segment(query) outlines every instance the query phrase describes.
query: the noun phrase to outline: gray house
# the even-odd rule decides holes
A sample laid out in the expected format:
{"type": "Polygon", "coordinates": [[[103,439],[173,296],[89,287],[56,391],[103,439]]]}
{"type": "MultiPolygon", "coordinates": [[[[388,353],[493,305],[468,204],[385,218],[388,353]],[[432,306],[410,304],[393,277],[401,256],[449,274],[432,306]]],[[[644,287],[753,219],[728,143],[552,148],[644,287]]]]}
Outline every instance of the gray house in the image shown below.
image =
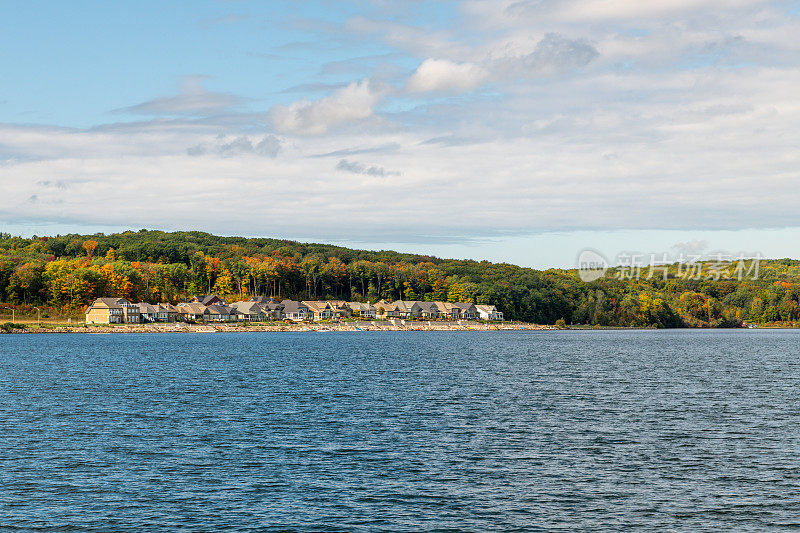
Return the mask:
{"type": "Polygon", "coordinates": [[[223,305],[214,304],[207,307],[209,312],[208,319],[213,322],[232,322],[237,321],[239,315],[234,308],[223,305]]]}
{"type": "Polygon", "coordinates": [[[288,300],[284,300],[280,303],[283,307],[282,315],[285,320],[299,321],[308,320],[313,318],[313,314],[309,307],[302,303],[303,302],[288,300]]]}
{"type": "Polygon", "coordinates": [[[252,322],[261,322],[267,320],[268,317],[265,305],[252,300],[246,302],[242,301],[234,303],[230,306],[241,314],[241,320],[252,322]]]}
{"type": "Polygon", "coordinates": [[[437,305],[433,302],[417,302],[421,310],[421,317],[424,318],[434,320],[439,317],[439,311],[437,305]]]}
{"type": "Polygon", "coordinates": [[[456,302],[452,304],[454,310],[458,310],[458,318],[463,319],[476,319],[478,316],[478,311],[475,305],[471,303],[456,302]]]}
{"type": "Polygon", "coordinates": [[[418,318],[422,316],[422,309],[418,301],[406,301],[398,300],[393,303],[397,312],[399,317],[404,318],[418,318]]]}
{"type": "Polygon", "coordinates": [[[357,302],[347,302],[347,305],[350,309],[352,314],[364,318],[376,318],[377,314],[377,310],[375,306],[371,304],[367,303],[357,302]]]}

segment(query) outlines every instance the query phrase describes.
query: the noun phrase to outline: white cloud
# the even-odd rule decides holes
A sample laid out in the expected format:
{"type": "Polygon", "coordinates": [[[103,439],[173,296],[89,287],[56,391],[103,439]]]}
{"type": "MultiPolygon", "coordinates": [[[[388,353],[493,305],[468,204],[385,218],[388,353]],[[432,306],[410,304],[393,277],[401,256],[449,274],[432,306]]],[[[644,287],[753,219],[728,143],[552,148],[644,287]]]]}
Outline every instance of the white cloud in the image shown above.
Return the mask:
{"type": "Polygon", "coordinates": [[[424,61],[407,81],[406,88],[410,93],[437,92],[466,92],[476,88],[486,80],[488,75],[486,71],[476,65],[468,63],[458,63],[444,59],[437,59],[429,58],[424,61]]]}
{"type": "Polygon", "coordinates": [[[630,0],[469,0],[463,4],[463,10],[484,27],[500,28],[505,27],[531,27],[531,25],[551,28],[556,24],[570,25],[602,22],[615,23],[631,23],[641,26],[652,21],[661,22],[677,19],[691,14],[702,13],[723,14],[774,4],[772,0],[668,0],[652,1],[630,0]]]}
{"type": "MultiPolygon", "coordinates": [[[[576,0],[561,3],[555,10],[556,17],[573,21],[584,20],[633,19],[638,20],[661,17],[693,11],[700,9],[721,10],[747,7],[765,3],[765,0],[704,0],[700,2],[696,0],[664,0],[656,1],[626,0],[576,0]]],[[[535,7],[536,2],[527,2],[535,7]]]]}
{"type": "Polygon", "coordinates": [[[0,220],[56,220],[109,225],[121,220],[130,225],[328,239],[421,240],[582,229],[731,229],[800,226],[800,158],[796,145],[800,108],[797,100],[800,20],[783,12],[778,4],[744,1],[634,3],[593,0],[513,4],[500,1],[469,3],[464,19],[454,21],[445,32],[358,19],[347,26],[396,50],[414,52],[404,65],[420,65],[409,78],[381,78],[406,91],[378,88],[376,76],[339,87],[340,78],[290,79],[309,82],[328,96],[276,107],[267,115],[224,114],[224,119],[202,115],[230,111],[224,98],[216,104],[152,101],[147,109],[173,113],[185,108],[200,116],[98,126],[90,129],[0,125],[0,220]],[[409,216],[408,205],[417,213],[459,213],[453,219],[409,216]],[[474,91],[490,86],[492,91],[460,98],[440,98],[441,94],[474,91]],[[96,210],[98,203],[114,206],[113,210],[96,210]],[[270,135],[269,121],[282,137],[270,135]],[[195,216],[202,204],[206,217],[195,216]],[[402,169],[402,178],[387,178],[402,169]]]}
{"type": "Polygon", "coordinates": [[[247,101],[245,99],[229,93],[209,91],[203,87],[203,82],[211,78],[202,75],[184,76],[181,82],[178,96],[157,98],[132,106],[116,110],[118,112],[139,114],[156,116],[160,115],[173,116],[203,116],[223,112],[227,112],[247,101]]]}
{"type": "Polygon", "coordinates": [[[293,134],[314,135],[324,134],[334,127],[368,118],[373,114],[373,109],[380,99],[380,94],[372,90],[369,80],[364,79],[337,90],[331,95],[315,101],[304,100],[295,102],[288,106],[277,106],[272,109],[271,115],[274,126],[280,132],[293,134]]]}

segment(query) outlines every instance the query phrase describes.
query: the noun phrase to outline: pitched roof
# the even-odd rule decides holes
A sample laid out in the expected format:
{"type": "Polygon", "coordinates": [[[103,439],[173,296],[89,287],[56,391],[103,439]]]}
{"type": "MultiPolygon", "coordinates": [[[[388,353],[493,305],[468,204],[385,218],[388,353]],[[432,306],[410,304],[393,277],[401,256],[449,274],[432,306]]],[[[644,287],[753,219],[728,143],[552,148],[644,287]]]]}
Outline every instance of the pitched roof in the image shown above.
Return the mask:
{"type": "Polygon", "coordinates": [[[415,306],[419,309],[419,307],[416,301],[407,301],[399,300],[394,302],[395,308],[400,312],[404,312],[408,313],[412,312],[415,306]]]}
{"type": "Polygon", "coordinates": [[[433,302],[425,302],[419,301],[418,304],[422,310],[427,312],[430,313],[439,312],[438,306],[433,302]]]}
{"type": "Polygon", "coordinates": [[[120,298],[102,297],[104,298],[97,298],[92,304],[89,308],[101,308],[118,309],[122,309],[123,307],[119,302],[120,298]]]}
{"type": "Polygon", "coordinates": [[[232,314],[233,309],[224,305],[215,304],[207,307],[210,314],[219,315],[228,315],[232,314]]]}
{"type": "Polygon", "coordinates": [[[157,314],[160,306],[157,306],[143,302],[137,303],[140,313],[145,314],[157,314]]]}
{"type": "Polygon", "coordinates": [[[452,311],[453,307],[453,304],[446,302],[436,301],[435,304],[439,310],[439,312],[448,314],[452,311]]]}
{"type": "Polygon", "coordinates": [[[196,315],[200,314],[204,314],[208,312],[208,308],[202,304],[198,303],[184,303],[179,308],[180,312],[184,314],[192,314],[196,315]]]}
{"type": "Polygon", "coordinates": [[[376,307],[370,303],[356,302],[346,302],[348,307],[353,310],[357,310],[361,312],[368,311],[375,311],[376,307]]]}
{"type": "Polygon", "coordinates": [[[308,311],[309,307],[302,302],[289,300],[283,300],[280,304],[284,306],[284,313],[298,313],[302,309],[308,311]]]}
{"type": "Polygon", "coordinates": [[[397,306],[395,304],[387,302],[383,299],[378,302],[374,304],[376,308],[382,308],[387,311],[392,311],[397,309],[397,306]]]}
{"type": "Polygon", "coordinates": [[[332,309],[330,305],[327,301],[303,301],[302,303],[306,305],[310,309],[316,312],[320,312],[328,309],[332,309]]]}
{"type": "Polygon", "coordinates": [[[215,299],[220,302],[224,302],[224,299],[223,299],[217,295],[212,294],[210,295],[196,295],[192,298],[199,303],[201,303],[204,305],[208,305],[215,299]]]}
{"type": "Polygon", "coordinates": [[[242,301],[231,304],[231,307],[245,314],[262,314],[265,312],[264,307],[261,303],[252,300],[246,302],[242,301]]]}

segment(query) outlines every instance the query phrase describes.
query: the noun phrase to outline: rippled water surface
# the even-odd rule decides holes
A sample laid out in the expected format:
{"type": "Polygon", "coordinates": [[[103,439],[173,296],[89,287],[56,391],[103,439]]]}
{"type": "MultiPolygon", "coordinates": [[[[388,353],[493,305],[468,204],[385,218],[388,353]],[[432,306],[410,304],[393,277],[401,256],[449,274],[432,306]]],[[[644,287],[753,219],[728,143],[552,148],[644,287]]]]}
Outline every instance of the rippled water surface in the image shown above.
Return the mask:
{"type": "Polygon", "coordinates": [[[79,531],[446,530],[760,530],[800,527],[800,332],[757,331],[423,332],[77,335],[0,335],[0,529],[79,531]]]}

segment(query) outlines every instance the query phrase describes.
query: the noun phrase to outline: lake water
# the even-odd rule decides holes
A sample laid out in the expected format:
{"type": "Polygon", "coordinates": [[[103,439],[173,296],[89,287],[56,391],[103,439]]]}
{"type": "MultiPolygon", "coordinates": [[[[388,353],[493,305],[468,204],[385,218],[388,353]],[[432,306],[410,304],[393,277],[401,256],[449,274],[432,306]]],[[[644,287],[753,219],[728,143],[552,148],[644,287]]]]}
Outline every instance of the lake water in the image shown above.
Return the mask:
{"type": "Polygon", "coordinates": [[[533,530],[766,530],[800,526],[800,331],[741,331],[399,332],[79,335],[0,335],[0,529],[59,531],[292,530],[306,531],[533,530]]]}

